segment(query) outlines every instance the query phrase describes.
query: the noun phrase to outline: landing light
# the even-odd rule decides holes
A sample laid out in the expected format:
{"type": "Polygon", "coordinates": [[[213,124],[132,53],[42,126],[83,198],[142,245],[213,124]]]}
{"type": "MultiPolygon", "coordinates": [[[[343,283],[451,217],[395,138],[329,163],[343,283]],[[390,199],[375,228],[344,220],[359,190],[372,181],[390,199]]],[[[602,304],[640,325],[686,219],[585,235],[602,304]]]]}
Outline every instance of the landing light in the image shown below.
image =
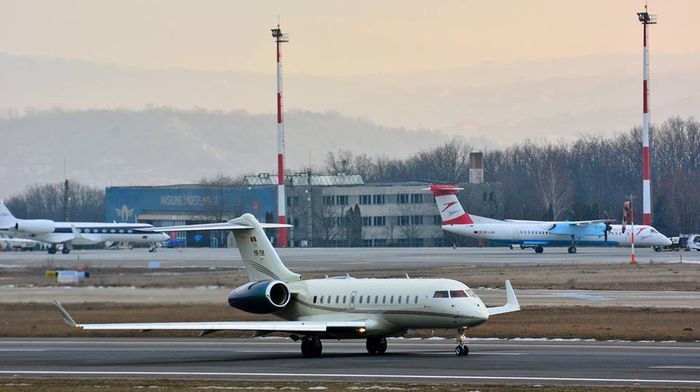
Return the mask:
{"type": "Polygon", "coordinates": [[[366,332],[366,328],[362,327],[361,327],[357,329],[357,332],[361,334],[364,334],[366,332]]]}

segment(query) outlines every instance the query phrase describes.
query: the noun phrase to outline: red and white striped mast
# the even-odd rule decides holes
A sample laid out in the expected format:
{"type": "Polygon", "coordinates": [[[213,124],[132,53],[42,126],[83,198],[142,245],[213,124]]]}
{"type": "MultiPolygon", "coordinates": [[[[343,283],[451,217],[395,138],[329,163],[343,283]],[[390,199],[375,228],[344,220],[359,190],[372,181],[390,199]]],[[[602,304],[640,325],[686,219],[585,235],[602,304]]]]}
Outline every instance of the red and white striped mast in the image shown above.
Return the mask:
{"type": "MultiPolygon", "coordinates": [[[[284,185],[285,178],[284,171],[284,132],[282,102],[282,82],[281,55],[280,44],[288,41],[288,35],[282,32],[278,23],[277,28],[271,29],[272,35],[275,39],[276,44],[277,90],[277,139],[278,161],[278,176],[277,197],[278,223],[282,224],[286,224],[286,199],[284,185]]],[[[278,238],[277,247],[287,247],[287,228],[282,228],[278,230],[278,238]]]]}
{"type": "Polygon", "coordinates": [[[651,190],[650,167],[649,138],[649,128],[650,124],[649,109],[649,62],[648,39],[648,25],[652,24],[656,24],[656,15],[650,15],[647,11],[647,6],[645,3],[645,11],[637,13],[639,20],[643,25],[643,127],[642,131],[643,153],[643,225],[651,225],[652,221],[651,206],[651,190]]]}

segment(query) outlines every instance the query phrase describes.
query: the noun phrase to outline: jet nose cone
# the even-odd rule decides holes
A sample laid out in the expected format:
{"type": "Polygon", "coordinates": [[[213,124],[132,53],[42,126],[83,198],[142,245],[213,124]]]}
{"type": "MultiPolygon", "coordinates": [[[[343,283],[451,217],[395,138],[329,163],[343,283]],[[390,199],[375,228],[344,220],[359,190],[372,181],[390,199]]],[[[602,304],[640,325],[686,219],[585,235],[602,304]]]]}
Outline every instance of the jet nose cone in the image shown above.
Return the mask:
{"type": "Polygon", "coordinates": [[[661,237],[663,237],[663,241],[662,241],[664,246],[668,246],[672,244],[672,242],[668,237],[664,236],[661,237]]]}

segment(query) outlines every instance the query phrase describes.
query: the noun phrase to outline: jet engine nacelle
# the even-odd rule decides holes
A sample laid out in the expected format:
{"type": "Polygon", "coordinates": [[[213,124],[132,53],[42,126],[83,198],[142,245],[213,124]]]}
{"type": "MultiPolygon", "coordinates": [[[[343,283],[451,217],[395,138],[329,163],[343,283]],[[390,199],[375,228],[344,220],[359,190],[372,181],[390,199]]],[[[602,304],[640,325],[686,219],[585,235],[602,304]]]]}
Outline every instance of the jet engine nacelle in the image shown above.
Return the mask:
{"type": "Polygon", "coordinates": [[[229,294],[228,301],[230,306],[247,312],[260,314],[271,313],[281,310],[287,306],[290,300],[291,296],[288,286],[283,281],[263,280],[264,281],[250,282],[235,289],[229,294]]]}
{"type": "Polygon", "coordinates": [[[18,221],[15,225],[15,230],[21,232],[32,234],[45,234],[52,233],[55,228],[55,222],[51,220],[41,219],[33,219],[31,220],[22,220],[18,221]]]}

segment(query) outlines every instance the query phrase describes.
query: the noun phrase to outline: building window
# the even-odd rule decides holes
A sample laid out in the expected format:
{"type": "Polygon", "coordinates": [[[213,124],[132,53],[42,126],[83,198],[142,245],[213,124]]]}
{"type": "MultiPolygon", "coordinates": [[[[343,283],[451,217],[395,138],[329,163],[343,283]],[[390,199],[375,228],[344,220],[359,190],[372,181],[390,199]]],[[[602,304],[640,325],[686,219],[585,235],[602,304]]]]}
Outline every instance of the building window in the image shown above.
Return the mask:
{"type": "Polygon", "coordinates": [[[348,196],[346,195],[339,195],[337,196],[336,197],[336,204],[339,205],[348,205],[348,196]]]}
{"type": "Polygon", "coordinates": [[[359,198],[359,204],[362,205],[367,205],[371,204],[371,195],[360,195],[359,198]]]}
{"type": "Polygon", "coordinates": [[[362,217],[362,226],[371,226],[372,224],[372,217],[362,217]]]}
{"type": "Polygon", "coordinates": [[[376,226],[385,226],[386,224],[386,217],[382,216],[377,216],[373,217],[373,225],[376,226]]]}
{"type": "Polygon", "coordinates": [[[408,204],[409,200],[409,194],[397,194],[397,204],[408,204]]]}
{"type": "Polygon", "coordinates": [[[297,196],[289,196],[291,197],[287,197],[287,206],[293,207],[298,205],[299,203],[299,197],[297,196]]]}
{"type": "Polygon", "coordinates": [[[408,216],[398,216],[397,219],[397,224],[400,226],[408,226],[410,221],[410,217],[408,216]]]}
{"type": "Polygon", "coordinates": [[[322,201],[323,205],[334,205],[335,201],[335,197],[333,196],[323,196],[322,201]]]}
{"type": "Polygon", "coordinates": [[[381,204],[381,205],[385,204],[385,195],[381,194],[375,194],[377,195],[373,195],[373,204],[381,204]]]}
{"type": "Polygon", "coordinates": [[[374,242],[374,247],[386,247],[387,243],[387,240],[385,239],[375,239],[374,242]]]}
{"type": "Polygon", "coordinates": [[[441,215],[434,215],[433,218],[433,224],[436,225],[442,225],[441,215]]]}
{"type": "Polygon", "coordinates": [[[423,223],[423,216],[411,216],[410,218],[411,220],[411,224],[414,225],[422,225],[423,223]]]}
{"type": "Polygon", "coordinates": [[[410,196],[410,200],[411,204],[419,204],[423,203],[423,194],[411,194],[410,196]]]}
{"type": "Polygon", "coordinates": [[[487,196],[489,195],[485,192],[483,192],[482,195],[482,201],[487,201],[487,196]]]}

